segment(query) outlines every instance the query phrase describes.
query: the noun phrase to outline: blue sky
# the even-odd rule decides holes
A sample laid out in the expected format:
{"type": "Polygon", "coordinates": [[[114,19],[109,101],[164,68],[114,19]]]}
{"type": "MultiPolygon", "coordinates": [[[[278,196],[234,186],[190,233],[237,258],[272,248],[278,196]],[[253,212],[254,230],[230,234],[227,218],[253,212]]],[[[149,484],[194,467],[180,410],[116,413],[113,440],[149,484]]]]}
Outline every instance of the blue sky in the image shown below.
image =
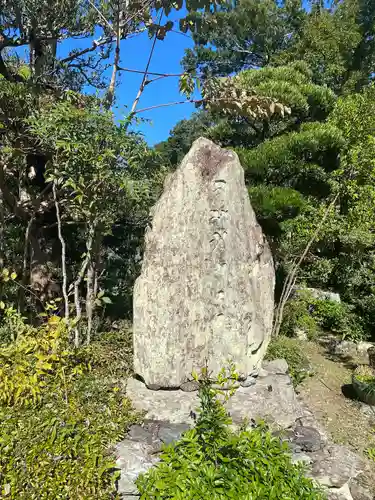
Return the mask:
{"type": "MultiPolygon", "coordinates": [[[[167,138],[170,130],[181,119],[188,118],[195,109],[193,104],[184,104],[152,110],[138,115],[146,120],[137,125],[137,130],[141,130],[150,146],[167,138]]],[[[185,49],[194,45],[189,37],[171,31],[163,41],[157,41],[154,54],[150,68],[150,71],[165,73],[181,73],[181,67],[180,62],[184,54],[185,49]]],[[[121,57],[120,66],[138,70],[144,70],[149,55],[152,42],[149,38],[147,33],[143,33],[121,43],[121,57]]],[[[185,100],[180,94],[178,88],[178,78],[163,78],[147,86],[141,98],[138,109],[174,101],[185,100]]],[[[115,112],[116,118],[120,119],[126,116],[137,94],[143,75],[126,72],[122,72],[116,94],[117,98],[115,112]]],[[[84,48],[91,45],[92,39],[83,40],[68,40],[62,43],[59,49],[59,56],[67,55],[72,48],[84,48]]]]}
{"type": "MultiPolygon", "coordinates": [[[[149,111],[138,115],[144,119],[137,127],[143,134],[148,143],[152,145],[166,139],[174,125],[181,119],[188,118],[195,109],[193,104],[184,104],[169,107],[165,107],[149,111]]],[[[193,47],[192,38],[173,32],[169,32],[164,41],[157,41],[156,47],[149,71],[164,73],[181,73],[180,63],[186,48],[193,47]]],[[[121,42],[121,57],[120,66],[138,70],[144,70],[149,55],[152,42],[146,32],[131,39],[121,42]]],[[[178,88],[178,78],[165,78],[146,87],[139,104],[138,109],[165,103],[177,101],[185,99],[180,94],[178,88]]],[[[129,73],[121,73],[116,94],[117,98],[115,112],[116,118],[120,119],[128,114],[137,93],[142,79],[142,75],[129,73]]],[[[83,48],[91,46],[92,38],[80,40],[66,40],[59,47],[58,55],[64,57],[74,48],[83,48]]],[[[179,16],[184,15],[184,11],[180,11],[179,16]]],[[[327,6],[331,0],[326,0],[327,6]]],[[[307,9],[307,0],[304,4],[307,9]]]]}

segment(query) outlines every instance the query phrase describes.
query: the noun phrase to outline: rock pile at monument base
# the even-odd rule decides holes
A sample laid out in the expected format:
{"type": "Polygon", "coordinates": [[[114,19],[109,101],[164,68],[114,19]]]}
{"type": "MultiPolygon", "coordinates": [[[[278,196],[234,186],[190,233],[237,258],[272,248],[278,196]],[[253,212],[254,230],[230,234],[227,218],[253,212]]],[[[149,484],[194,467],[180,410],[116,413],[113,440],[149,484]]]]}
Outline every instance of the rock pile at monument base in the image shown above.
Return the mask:
{"type": "MultiPolygon", "coordinates": [[[[239,388],[227,407],[235,423],[240,423],[243,418],[252,419],[262,418],[270,424],[276,434],[289,443],[293,462],[305,462],[307,468],[307,474],[318,482],[326,489],[328,500],[374,500],[374,496],[364,484],[370,471],[369,464],[346,447],[333,444],[310,412],[296,394],[287,371],[288,367],[285,360],[275,360],[264,364],[254,384],[246,388],[239,388]]],[[[158,454],[163,444],[178,440],[183,432],[192,426],[191,411],[196,411],[198,403],[197,392],[169,391],[148,391],[140,381],[129,379],[127,388],[127,392],[135,407],[146,412],[144,424],[132,426],[126,439],[116,445],[117,465],[121,472],[118,489],[124,500],[136,500],[139,496],[134,482],[139,474],[146,471],[158,461],[158,454]]]]}

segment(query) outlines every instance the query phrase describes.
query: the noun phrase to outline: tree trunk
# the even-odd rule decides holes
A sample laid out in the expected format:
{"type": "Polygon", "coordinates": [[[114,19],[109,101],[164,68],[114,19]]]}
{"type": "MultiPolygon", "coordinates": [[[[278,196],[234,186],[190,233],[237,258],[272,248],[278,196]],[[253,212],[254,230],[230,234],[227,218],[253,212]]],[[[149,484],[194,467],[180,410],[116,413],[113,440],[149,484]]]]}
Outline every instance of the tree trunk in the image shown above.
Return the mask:
{"type": "Polygon", "coordinates": [[[99,265],[102,236],[101,232],[97,230],[94,240],[93,244],[92,253],[92,257],[88,266],[86,279],[87,281],[86,306],[87,327],[87,331],[86,344],[90,344],[91,340],[93,317],[95,306],[95,301],[97,297],[98,289],[98,271],[99,265]]]}
{"type": "Polygon", "coordinates": [[[284,284],[282,292],[278,306],[276,310],[274,323],[272,333],[272,337],[278,337],[283,318],[284,309],[296,280],[299,269],[308,252],[322,229],[325,222],[331,210],[335,204],[339,196],[338,192],[326,209],[323,216],[316,229],[296,263],[292,265],[292,267],[288,274],[284,284]]]}
{"type": "Polygon", "coordinates": [[[58,227],[58,235],[61,245],[61,261],[62,273],[63,279],[62,290],[64,301],[64,315],[66,320],[70,319],[69,318],[69,300],[67,290],[67,280],[66,257],[66,246],[64,238],[63,238],[61,221],[59,204],[57,199],[56,186],[55,182],[53,182],[53,193],[56,211],[56,215],[58,227]]]}
{"type": "Polygon", "coordinates": [[[88,267],[92,258],[92,250],[94,242],[95,233],[96,227],[96,222],[90,224],[88,229],[89,229],[88,235],[86,243],[86,254],[77,277],[73,285],[74,293],[74,299],[76,311],[76,323],[74,343],[76,348],[78,348],[80,343],[79,334],[79,323],[82,317],[82,310],[80,301],[80,297],[79,288],[81,284],[86,273],[88,267]]]}

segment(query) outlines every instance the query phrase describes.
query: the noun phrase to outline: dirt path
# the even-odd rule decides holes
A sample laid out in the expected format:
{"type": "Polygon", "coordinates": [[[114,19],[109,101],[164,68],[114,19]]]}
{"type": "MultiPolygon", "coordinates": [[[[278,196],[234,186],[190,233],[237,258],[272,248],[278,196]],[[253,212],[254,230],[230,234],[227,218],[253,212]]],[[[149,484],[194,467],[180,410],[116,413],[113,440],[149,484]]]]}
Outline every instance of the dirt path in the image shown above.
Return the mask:
{"type": "Polygon", "coordinates": [[[366,413],[362,404],[344,396],[342,389],[343,385],[351,383],[351,375],[352,371],[344,362],[334,361],[328,358],[323,347],[315,343],[307,342],[302,345],[304,351],[311,363],[315,375],[303,382],[300,387],[300,394],[313,412],[317,420],[330,434],[337,444],[347,445],[364,456],[367,448],[371,446],[375,447],[375,435],[373,431],[375,427],[375,409],[366,406],[366,413]]]}

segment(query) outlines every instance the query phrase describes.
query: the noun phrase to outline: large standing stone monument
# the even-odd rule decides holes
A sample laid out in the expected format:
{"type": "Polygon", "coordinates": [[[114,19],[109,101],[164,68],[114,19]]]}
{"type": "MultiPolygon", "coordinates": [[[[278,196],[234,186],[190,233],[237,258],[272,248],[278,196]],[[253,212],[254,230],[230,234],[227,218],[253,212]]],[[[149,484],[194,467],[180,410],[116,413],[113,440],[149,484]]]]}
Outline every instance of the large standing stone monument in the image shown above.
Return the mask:
{"type": "Polygon", "coordinates": [[[206,139],[201,138],[196,141],[176,172],[167,179],[162,196],[154,208],[152,224],[145,237],[145,251],[141,275],[136,281],[134,293],[134,372],[141,376],[149,388],[178,388],[190,379],[192,370],[198,371],[207,363],[209,370],[216,374],[230,358],[235,364],[243,379],[259,368],[270,338],[274,301],[274,268],[270,250],[251,206],[244,180],[244,173],[236,153],[222,149],[206,139]]]}

